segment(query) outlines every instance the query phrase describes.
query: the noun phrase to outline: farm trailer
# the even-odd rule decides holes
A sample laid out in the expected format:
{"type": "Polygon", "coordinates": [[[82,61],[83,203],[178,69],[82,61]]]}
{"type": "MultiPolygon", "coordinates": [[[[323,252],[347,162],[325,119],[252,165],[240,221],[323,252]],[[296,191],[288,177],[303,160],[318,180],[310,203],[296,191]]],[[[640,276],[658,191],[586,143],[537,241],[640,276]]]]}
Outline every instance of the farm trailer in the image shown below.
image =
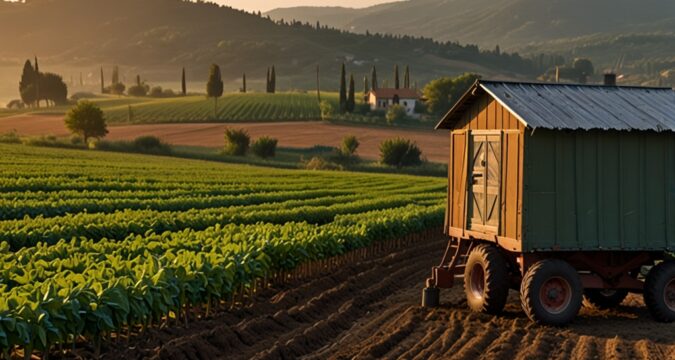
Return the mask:
{"type": "Polygon", "coordinates": [[[611,75],[606,77],[606,85],[551,84],[477,81],[442,120],[436,128],[451,130],[448,200],[445,228],[450,241],[440,265],[434,268],[423,293],[423,306],[438,306],[440,289],[453,287],[455,278],[463,278],[468,305],[474,311],[495,314],[503,310],[509,289],[519,290],[523,309],[531,320],[541,324],[563,325],[573,320],[581,307],[583,298],[597,307],[608,308],[619,305],[629,292],[642,293],[651,315],[660,322],[675,321],[675,262],[672,257],[675,246],[675,94],[671,89],[614,86],[611,75]]]}

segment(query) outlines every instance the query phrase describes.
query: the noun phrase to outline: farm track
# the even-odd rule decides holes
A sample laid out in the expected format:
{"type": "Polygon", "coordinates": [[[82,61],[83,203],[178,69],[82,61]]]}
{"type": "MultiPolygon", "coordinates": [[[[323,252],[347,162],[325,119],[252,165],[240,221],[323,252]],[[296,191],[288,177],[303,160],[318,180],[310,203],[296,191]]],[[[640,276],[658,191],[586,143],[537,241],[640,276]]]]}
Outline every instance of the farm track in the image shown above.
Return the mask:
{"type": "Polygon", "coordinates": [[[106,357],[177,359],[292,359],[296,358],[317,359],[507,359],[675,359],[675,332],[672,324],[657,324],[650,319],[638,296],[631,296],[618,310],[600,311],[583,308],[579,318],[569,328],[551,328],[532,325],[520,309],[517,293],[512,292],[505,313],[498,317],[470,313],[466,307],[461,286],[442,292],[442,308],[426,309],[418,305],[423,282],[431,266],[439,260],[443,250],[443,240],[422,243],[388,255],[349,266],[331,274],[264,292],[253,306],[194,322],[187,328],[173,328],[152,331],[129,348],[111,349],[106,357]]]}

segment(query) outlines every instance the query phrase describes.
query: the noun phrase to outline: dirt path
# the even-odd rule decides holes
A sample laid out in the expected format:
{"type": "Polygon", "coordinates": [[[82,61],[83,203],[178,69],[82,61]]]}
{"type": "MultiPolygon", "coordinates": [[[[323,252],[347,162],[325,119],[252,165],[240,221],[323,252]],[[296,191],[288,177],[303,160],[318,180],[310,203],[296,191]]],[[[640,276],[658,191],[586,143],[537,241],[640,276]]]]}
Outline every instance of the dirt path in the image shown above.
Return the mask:
{"type": "MultiPolygon", "coordinates": [[[[278,139],[280,147],[301,148],[311,147],[315,145],[339,146],[344,135],[356,135],[361,143],[358,153],[365,158],[376,159],[379,155],[379,145],[384,139],[396,137],[408,138],[417,142],[427,160],[446,163],[449,150],[449,141],[446,132],[440,132],[419,130],[338,125],[316,122],[279,122],[281,123],[221,124],[157,124],[110,126],[106,139],[117,140],[131,140],[139,136],[146,135],[156,136],[168,143],[178,145],[217,147],[223,146],[223,135],[226,128],[245,128],[253,138],[268,136],[278,139]]],[[[45,135],[65,136],[69,134],[63,123],[63,116],[45,115],[20,115],[0,119],[0,133],[16,130],[19,134],[28,136],[45,135]]]]}
{"type": "Polygon", "coordinates": [[[418,306],[423,282],[431,266],[439,260],[444,248],[444,241],[430,241],[384,257],[343,268],[338,272],[279,290],[252,307],[193,323],[190,328],[166,329],[149,334],[144,341],[130,348],[116,350],[114,354],[132,358],[151,357],[163,359],[286,359],[296,358],[317,359],[507,359],[673,359],[675,355],[675,325],[655,323],[649,318],[638,297],[632,296],[617,310],[600,312],[583,308],[578,319],[568,328],[539,327],[529,322],[519,307],[517,293],[512,293],[504,315],[498,317],[475,314],[467,310],[461,287],[442,292],[442,308],[428,309],[418,306]]]}

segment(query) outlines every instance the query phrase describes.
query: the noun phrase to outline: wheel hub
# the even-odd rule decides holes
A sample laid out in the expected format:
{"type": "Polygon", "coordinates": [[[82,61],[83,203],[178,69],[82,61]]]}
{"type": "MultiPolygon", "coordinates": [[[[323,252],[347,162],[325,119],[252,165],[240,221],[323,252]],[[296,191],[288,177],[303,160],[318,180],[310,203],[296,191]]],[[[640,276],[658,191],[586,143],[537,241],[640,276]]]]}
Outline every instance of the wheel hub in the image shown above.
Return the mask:
{"type": "Polygon", "coordinates": [[[664,301],[667,306],[671,311],[675,312],[675,279],[672,279],[666,286],[664,292],[664,301]]]}
{"type": "Polygon", "coordinates": [[[477,298],[483,298],[484,294],[485,284],[485,276],[483,267],[479,264],[475,264],[472,268],[471,272],[470,287],[471,293],[477,298]]]}
{"type": "Polygon", "coordinates": [[[572,294],[571,286],[568,281],[560,277],[553,277],[546,281],[541,288],[540,295],[541,304],[547,312],[554,314],[558,314],[566,310],[571,302],[572,294]]]}

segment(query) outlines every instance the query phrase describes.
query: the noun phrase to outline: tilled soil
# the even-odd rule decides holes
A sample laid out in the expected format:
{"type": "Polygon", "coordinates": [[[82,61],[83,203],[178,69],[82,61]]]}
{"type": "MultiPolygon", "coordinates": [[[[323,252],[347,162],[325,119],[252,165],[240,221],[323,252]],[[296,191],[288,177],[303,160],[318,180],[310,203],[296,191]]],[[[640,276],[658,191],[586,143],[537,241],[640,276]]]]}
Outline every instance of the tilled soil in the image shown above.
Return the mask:
{"type": "Polygon", "coordinates": [[[567,328],[542,327],[532,324],[520,309],[518,293],[512,292],[504,314],[498,317],[472,313],[467,309],[461,285],[442,291],[442,307],[435,309],[422,308],[419,304],[423,283],[432,265],[438,262],[444,249],[444,240],[419,244],[383,257],[359,263],[313,280],[271,290],[259,296],[257,303],[244,309],[222,313],[211,318],[192,322],[189,327],[173,327],[163,330],[155,330],[132,342],[133,346],[109,350],[104,358],[221,359],[395,359],[675,359],[675,324],[660,324],[651,320],[639,296],[631,295],[617,310],[599,311],[584,307],[576,321],[567,328]]]}
{"type": "MultiPolygon", "coordinates": [[[[446,163],[449,150],[449,139],[446,132],[435,132],[431,130],[375,127],[352,125],[342,125],[307,121],[301,122],[241,123],[192,123],[125,125],[109,126],[107,140],[132,140],[140,136],[156,136],[169,144],[178,145],[212,147],[219,148],[224,145],[223,135],[226,128],[245,128],[253,138],[268,136],[278,139],[280,147],[295,148],[307,148],[318,145],[340,147],[344,135],[356,135],[360,142],[358,155],[366,159],[377,159],[379,155],[379,144],[386,139],[400,137],[413,140],[418,144],[424,157],[433,162],[446,163]]],[[[30,114],[0,118],[0,134],[15,130],[19,135],[35,136],[44,135],[67,136],[69,133],[64,124],[62,115],[38,115],[30,114]]]]}

